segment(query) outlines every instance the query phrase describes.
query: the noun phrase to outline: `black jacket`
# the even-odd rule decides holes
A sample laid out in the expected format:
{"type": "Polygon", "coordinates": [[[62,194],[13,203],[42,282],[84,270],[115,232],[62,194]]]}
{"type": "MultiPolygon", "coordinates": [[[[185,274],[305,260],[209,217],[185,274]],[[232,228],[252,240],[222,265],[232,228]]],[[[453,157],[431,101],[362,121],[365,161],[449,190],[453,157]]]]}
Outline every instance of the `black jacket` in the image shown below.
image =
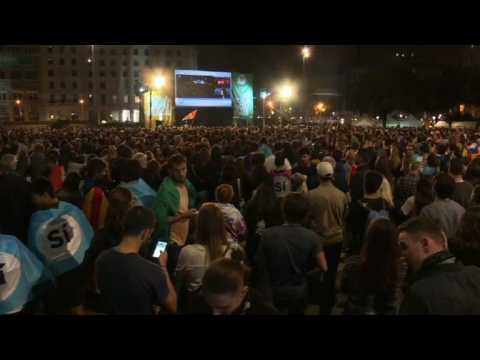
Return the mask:
{"type": "Polygon", "coordinates": [[[17,174],[13,173],[0,174],[0,233],[16,236],[20,240],[25,243],[27,242],[28,232],[28,228],[31,216],[33,212],[33,205],[31,201],[31,194],[29,186],[25,179],[17,174]]]}
{"type": "Polygon", "coordinates": [[[410,287],[400,309],[400,314],[407,315],[467,315],[480,314],[480,268],[473,266],[465,266],[455,261],[455,257],[451,253],[444,251],[436,254],[425,260],[419,271],[415,274],[410,287]]]}
{"type": "Polygon", "coordinates": [[[359,166],[357,173],[352,177],[350,185],[350,190],[352,201],[353,202],[354,202],[363,198],[364,196],[364,181],[365,173],[369,170],[370,170],[368,165],[364,165],[360,167],[359,166]]]}

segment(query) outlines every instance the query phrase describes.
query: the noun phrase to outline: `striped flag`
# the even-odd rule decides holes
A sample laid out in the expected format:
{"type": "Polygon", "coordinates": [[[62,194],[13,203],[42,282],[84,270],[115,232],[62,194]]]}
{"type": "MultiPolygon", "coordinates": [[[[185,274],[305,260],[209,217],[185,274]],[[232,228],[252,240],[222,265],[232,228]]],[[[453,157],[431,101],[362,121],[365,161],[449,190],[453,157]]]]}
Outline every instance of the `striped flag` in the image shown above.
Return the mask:
{"type": "Polygon", "coordinates": [[[183,121],[194,121],[197,115],[198,111],[199,110],[195,110],[191,112],[185,116],[182,120],[183,121]]]}
{"type": "Polygon", "coordinates": [[[97,187],[93,187],[87,194],[84,201],[83,206],[83,210],[87,218],[94,229],[95,230],[99,230],[103,228],[108,210],[109,203],[107,198],[105,194],[101,188],[97,187]]]}

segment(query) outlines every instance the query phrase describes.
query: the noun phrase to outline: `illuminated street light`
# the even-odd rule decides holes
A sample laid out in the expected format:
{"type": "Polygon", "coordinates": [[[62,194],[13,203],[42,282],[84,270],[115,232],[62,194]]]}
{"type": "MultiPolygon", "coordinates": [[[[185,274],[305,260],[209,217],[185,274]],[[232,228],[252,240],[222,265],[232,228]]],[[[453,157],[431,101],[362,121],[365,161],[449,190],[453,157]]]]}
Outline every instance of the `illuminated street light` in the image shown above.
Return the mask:
{"type": "Polygon", "coordinates": [[[266,103],[265,102],[267,97],[271,95],[271,94],[266,91],[267,90],[263,90],[260,92],[260,96],[262,100],[262,117],[263,129],[265,126],[265,115],[266,117],[265,111],[265,107],[266,103]]]}
{"type": "Polygon", "coordinates": [[[163,87],[165,85],[166,81],[164,76],[159,75],[154,77],[153,84],[154,88],[159,89],[163,87]]]}
{"type": "Polygon", "coordinates": [[[380,118],[380,116],[376,116],[376,119],[379,120],[380,118]]]}
{"type": "Polygon", "coordinates": [[[282,100],[287,101],[293,97],[293,88],[292,86],[288,84],[285,84],[279,88],[279,94],[282,99],[282,100]]]}
{"type": "Polygon", "coordinates": [[[311,52],[309,47],[305,46],[304,48],[303,46],[301,53],[302,51],[302,55],[303,59],[306,59],[310,57],[311,56],[311,52]]]}
{"type": "Polygon", "coordinates": [[[16,105],[21,105],[21,100],[17,99],[15,102],[16,105]]]}
{"type": "Polygon", "coordinates": [[[90,58],[88,58],[87,62],[90,63],[92,63],[92,59],[90,58]]]}
{"type": "Polygon", "coordinates": [[[85,101],[83,100],[85,99],[80,99],[79,102],[79,104],[83,105],[85,101]]]}
{"type": "Polygon", "coordinates": [[[327,111],[327,109],[324,103],[322,102],[318,103],[315,107],[315,109],[317,112],[321,112],[323,113],[327,111]]]}
{"type": "Polygon", "coordinates": [[[272,101],[268,101],[267,104],[268,107],[272,109],[273,109],[274,105],[272,101]]]}
{"type": "Polygon", "coordinates": [[[265,100],[268,96],[272,95],[266,91],[261,91],[260,96],[262,100],[265,100]]]}

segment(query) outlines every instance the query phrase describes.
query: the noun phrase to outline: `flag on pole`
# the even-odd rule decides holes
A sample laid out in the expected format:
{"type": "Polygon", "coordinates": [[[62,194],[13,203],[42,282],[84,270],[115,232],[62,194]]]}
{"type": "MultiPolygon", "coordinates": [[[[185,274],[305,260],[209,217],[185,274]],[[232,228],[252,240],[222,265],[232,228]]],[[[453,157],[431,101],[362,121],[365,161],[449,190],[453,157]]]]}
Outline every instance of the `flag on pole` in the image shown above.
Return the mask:
{"type": "Polygon", "coordinates": [[[182,120],[183,121],[194,121],[197,115],[198,111],[199,110],[195,110],[191,112],[185,116],[182,120]]]}

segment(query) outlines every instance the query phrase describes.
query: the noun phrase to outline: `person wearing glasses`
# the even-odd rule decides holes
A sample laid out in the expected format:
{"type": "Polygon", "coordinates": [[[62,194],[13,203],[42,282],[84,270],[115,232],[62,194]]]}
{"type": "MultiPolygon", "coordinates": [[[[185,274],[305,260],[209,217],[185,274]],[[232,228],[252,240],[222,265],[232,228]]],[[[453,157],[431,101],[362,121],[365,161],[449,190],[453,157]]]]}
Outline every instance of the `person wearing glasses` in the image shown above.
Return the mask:
{"type": "Polygon", "coordinates": [[[476,266],[465,266],[456,260],[455,256],[448,251],[447,237],[437,223],[428,218],[419,216],[411,219],[399,226],[399,245],[411,271],[410,286],[401,305],[399,314],[404,315],[461,315],[480,314],[480,269],[476,266]]]}

